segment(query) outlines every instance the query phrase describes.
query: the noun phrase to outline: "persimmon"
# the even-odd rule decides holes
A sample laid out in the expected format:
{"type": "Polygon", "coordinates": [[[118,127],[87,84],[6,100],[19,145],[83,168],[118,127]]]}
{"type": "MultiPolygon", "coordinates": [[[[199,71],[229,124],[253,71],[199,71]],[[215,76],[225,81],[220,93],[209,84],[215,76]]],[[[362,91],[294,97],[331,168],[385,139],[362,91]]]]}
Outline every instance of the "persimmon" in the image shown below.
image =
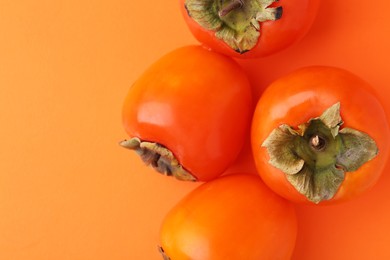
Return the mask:
{"type": "Polygon", "coordinates": [[[222,0],[180,0],[181,9],[185,20],[191,32],[199,41],[213,50],[230,56],[242,58],[251,58],[267,56],[282,50],[292,45],[304,37],[310,29],[319,8],[320,0],[222,0]]]}
{"type": "Polygon", "coordinates": [[[125,147],[135,150],[147,164],[155,168],[158,172],[168,175],[172,175],[181,180],[204,181],[210,180],[222,174],[237,157],[249,132],[253,106],[250,83],[242,68],[233,59],[206,49],[200,46],[186,46],[172,51],[158,60],[139,77],[130,89],[124,102],[122,116],[124,129],[131,138],[120,143],[125,147]]]}
{"type": "Polygon", "coordinates": [[[252,124],[251,140],[255,163],[259,173],[267,185],[278,194],[294,202],[323,203],[327,204],[350,199],[371,188],[377,181],[382,173],[389,154],[389,128],[387,118],[383,108],[373,88],[366,82],[350,72],[338,68],[322,66],[313,66],[300,69],[278,79],[267,88],[257,104],[252,124]]]}
{"type": "Polygon", "coordinates": [[[194,260],[256,259],[290,259],[294,249],[297,233],[297,219],[293,205],[277,195],[267,188],[256,174],[240,174],[226,175],[215,180],[202,184],[181,200],[167,215],[162,224],[160,233],[161,251],[166,259],[179,260],[189,259],[194,260]]]}

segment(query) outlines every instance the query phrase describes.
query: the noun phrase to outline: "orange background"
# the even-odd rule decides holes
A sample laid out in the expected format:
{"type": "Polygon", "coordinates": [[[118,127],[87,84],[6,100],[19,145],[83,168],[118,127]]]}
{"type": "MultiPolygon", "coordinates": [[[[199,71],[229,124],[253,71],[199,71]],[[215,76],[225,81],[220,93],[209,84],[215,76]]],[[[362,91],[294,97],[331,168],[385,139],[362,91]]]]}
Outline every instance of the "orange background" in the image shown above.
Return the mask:
{"type": "MultiPolygon", "coordinates": [[[[179,46],[196,43],[183,21],[176,1],[124,1],[120,0],[84,1],[62,1],[42,0],[26,1],[0,0],[0,255],[0,259],[8,260],[85,259],[161,259],[156,248],[160,223],[166,212],[183,196],[199,184],[180,182],[157,174],[143,165],[133,153],[118,146],[118,141],[126,137],[121,125],[120,113],[123,100],[132,82],[155,60],[165,53],[179,46]]],[[[359,75],[377,88],[387,112],[390,116],[390,78],[388,70],[388,60],[390,56],[390,16],[384,11],[390,8],[389,1],[376,1],[374,7],[364,1],[348,0],[339,1],[324,0],[319,14],[309,34],[300,42],[280,53],[263,59],[239,61],[247,71],[256,91],[256,97],[274,79],[301,66],[312,65],[332,65],[347,69],[359,75]]],[[[299,235],[294,259],[390,259],[390,182],[389,165],[375,188],[354,201],[335,206],[323,207],[298,206],[299,224],[299,235]]],[[[248,145],[231,171],[253,168],[248,145]]]]}

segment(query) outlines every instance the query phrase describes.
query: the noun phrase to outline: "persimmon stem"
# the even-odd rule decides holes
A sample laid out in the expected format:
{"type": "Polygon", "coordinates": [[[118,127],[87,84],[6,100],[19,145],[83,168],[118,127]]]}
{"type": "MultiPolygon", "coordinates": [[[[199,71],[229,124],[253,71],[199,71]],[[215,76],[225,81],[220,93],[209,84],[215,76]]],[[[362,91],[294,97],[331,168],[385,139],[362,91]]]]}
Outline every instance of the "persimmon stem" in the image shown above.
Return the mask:
{"type": "Polygon", "coordinates": [[[310,144],[312,148],[316,151],[320,151],[324,149],[326,145],[326,140],[322,137],[318,135],[314,135],[314,136],[310,138],[310,144]]]}
{"type": "Polygon", "coordinates": [[[231,2],[219,11],[218,15],[221,17],[223,17],[230,13],[232,11],[236,9],[241,8],[244,4],[243,0],[234,0],[231,2]]]}

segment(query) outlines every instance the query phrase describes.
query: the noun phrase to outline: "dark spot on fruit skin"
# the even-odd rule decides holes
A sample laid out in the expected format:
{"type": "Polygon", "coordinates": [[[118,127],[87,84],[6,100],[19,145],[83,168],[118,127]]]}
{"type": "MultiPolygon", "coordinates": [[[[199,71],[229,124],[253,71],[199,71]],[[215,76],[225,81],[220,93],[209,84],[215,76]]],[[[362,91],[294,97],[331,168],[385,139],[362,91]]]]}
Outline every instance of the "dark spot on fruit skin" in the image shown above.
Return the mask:
{"type": "Polygon", "coordinates": [[[275,16],[276,20],[280,19],[282,16],[283,12],[283,8],[280,6],[276,8],[276,11],[275,16]]]}

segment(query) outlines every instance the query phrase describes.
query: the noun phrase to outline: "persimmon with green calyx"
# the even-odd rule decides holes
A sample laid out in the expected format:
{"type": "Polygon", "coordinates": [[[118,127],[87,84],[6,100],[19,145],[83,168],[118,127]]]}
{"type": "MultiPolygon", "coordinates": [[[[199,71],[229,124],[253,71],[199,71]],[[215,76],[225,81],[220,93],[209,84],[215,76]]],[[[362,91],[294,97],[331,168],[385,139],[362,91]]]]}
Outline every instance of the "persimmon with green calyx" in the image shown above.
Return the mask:
{"type": "Polygon", "coordinates": [[[293,205],[276,194],[266,187],[257,174],[247,174],[239,173],[224,176],[199,186],[180,201],[166,216],[161,226],[160,237],[160,250],[164,259],[179,260],[214,260],[237,259],[290,259],[294,249],[297,233],[297,219],[293,205]]]}
{"type": "Polygon", "coordinates": [[[371,188],[379,179],[389,155],[390,133],[386,114],[372,87],[360,78],[345,70],[333,67],[313,66],[300,69],[278,79],[267,88],[257,104],[253,119],[251,136],[252,148],[257,169],[266,184],[278,194],[294,202],[300,202],[329,204],[340,201],[351,199],[371,188]]]}
{"type": "Polygon", "coordinates": [[[122,113],[123,126],[130,138],[121,142],[121,145],[137,152],[146,164],[150,165],[159,172],[167,175],[171,175],[181,180],[198,181],[207,181],[215,178],[220,175],[231,165],[238,155],[249,132],[253,106],[250,83],[242,68],[231,58],[208,50],[200,46],[187,46],[176,49],[165,55],[148,68],[136,81],[130,89],[124,102],[122,113]]]}
{"type": "Polygon", "coordinates": [[[320,2],[319,0],[204,0],[179,0],[185,20],[192,34],[202,43],[213,50],[230,56],[242,58],[252,58],[266,56],[284,49],[303,38],[310,28],[316,16],[320,2]]]}

